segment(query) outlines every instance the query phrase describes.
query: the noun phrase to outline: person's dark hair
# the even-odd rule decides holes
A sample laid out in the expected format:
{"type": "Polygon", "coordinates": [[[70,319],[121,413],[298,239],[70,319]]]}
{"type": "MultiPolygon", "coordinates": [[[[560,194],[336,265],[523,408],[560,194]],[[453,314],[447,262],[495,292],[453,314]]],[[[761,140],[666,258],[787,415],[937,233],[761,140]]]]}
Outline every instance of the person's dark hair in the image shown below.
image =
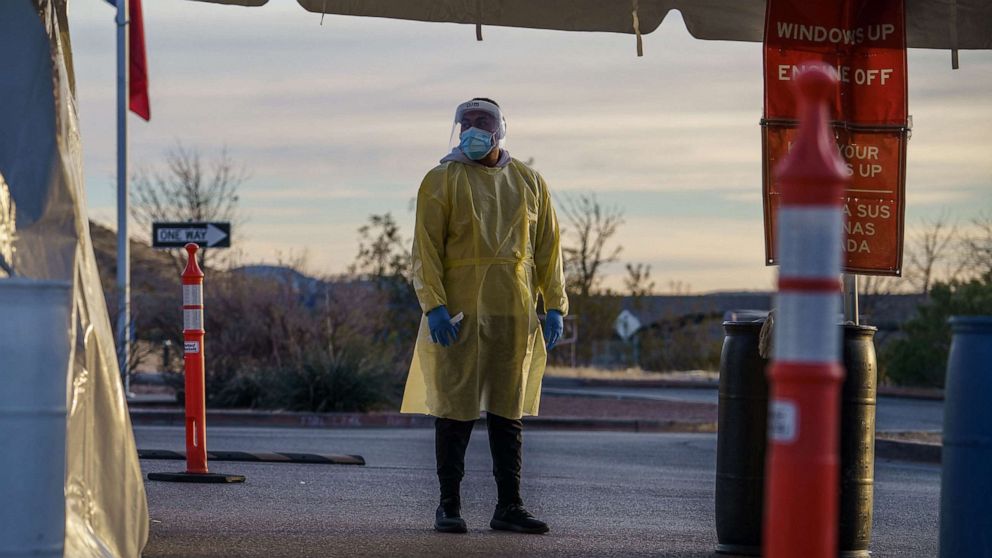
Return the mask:
{"type": "Polygon", "coordinates": [[[495,101],[489,98],[481,97],[477,97],[472,99],[474,101],[483,101],[491,103],[496,106],[499,107],[498,103],[495,101]]]}

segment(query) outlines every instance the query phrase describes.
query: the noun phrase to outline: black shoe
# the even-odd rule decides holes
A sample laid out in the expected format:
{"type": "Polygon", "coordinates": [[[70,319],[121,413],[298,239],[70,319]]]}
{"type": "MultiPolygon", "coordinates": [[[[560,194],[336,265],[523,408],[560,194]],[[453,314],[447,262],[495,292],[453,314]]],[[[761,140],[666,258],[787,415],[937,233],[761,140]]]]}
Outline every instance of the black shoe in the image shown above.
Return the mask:
{"type": "Polygon", "coordinates": [[[460,516],[460,509],[456,506],[445,506],[442,504],[437,507],[434,527],[438,532],[453,533],[467,533],[467,526],[464,520],[460,516]]]}
{"type": "Polygon", "coordinates": [[[547,524],[535,518],[520,505],[516,504],[511,504],[502,508],[498,506],[490,523],[491,529],[511,531],[522,533],[535,534],[541,534],[546,533],[550,530],[547,524]]]}

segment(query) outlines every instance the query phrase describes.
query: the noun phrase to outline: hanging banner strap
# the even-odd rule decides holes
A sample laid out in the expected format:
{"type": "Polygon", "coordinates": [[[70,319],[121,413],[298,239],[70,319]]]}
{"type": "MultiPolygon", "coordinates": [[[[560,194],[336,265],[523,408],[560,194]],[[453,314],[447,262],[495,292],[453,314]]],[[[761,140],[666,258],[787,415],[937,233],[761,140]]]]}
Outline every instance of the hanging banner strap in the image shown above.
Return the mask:
{"type": "Polygon", "coordinates": [[[643,42],[641,32],[639,26],[639,18],[638,14],[639,10],[639,0],[633,0],[632,7],[632,24],[633,30],[636,36],[636,49],[638,58],[643,56],[643,42]]]}

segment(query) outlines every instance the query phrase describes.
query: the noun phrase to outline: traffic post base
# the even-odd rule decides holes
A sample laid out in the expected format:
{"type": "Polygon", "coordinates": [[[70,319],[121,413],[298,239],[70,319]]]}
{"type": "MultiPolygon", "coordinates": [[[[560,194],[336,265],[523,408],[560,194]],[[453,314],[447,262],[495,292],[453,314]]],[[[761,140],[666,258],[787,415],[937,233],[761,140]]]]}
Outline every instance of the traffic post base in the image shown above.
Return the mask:
{"type": "Polygon", "coordinates": [[[203,483],[241,483],[245,481],[246,477],[242,475],[231,475],[216,473],[199,473],[177,472],[175,473],[149,473],[146,477],[150,480],[170,482],[203,483]]]}

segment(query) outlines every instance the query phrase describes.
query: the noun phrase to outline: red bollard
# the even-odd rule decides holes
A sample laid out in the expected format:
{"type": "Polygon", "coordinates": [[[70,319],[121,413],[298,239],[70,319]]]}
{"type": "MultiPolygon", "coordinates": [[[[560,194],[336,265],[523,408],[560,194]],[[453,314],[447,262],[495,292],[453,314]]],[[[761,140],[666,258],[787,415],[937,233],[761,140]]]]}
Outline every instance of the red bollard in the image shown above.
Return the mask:
{"type": "Polygon", "coordinates": [[[207,465],[205,411],[205,374],[203,312],[203,272],[196,261],[197,244],[189,243],[184,247],[188,253],[188,262],[182,276],[184,354],[185,374],[185,422],[187,470],[183,473],[148,473],[148,479],[177,482],[224,483],[244,482],[245,476],[209,473],[207,465]]]}
{"type": "Polygon", "coordinates": [[[187,473],[207,473],[205,414],[205,375],[203,313],[203,281],[204,275],[196,260],[197,244],[189,243],[184,247],[188,253],[188,264],[182,274],[183,320],[185,385],[185,410],[187,473]]]}
{"type": "Polygon", "coordinates": [[[840,280],[843,233],[842,195],[847,176],[828,124],[828,101],[837,80],[829,66],[821,65],[803,72],[797,79],[801,118],[797,139],[790,153],[777,170],[783,188],[777,235],[781,266],[779,274],[773,362],[769,370],[770,392],[768,460],[765,486],[764,557],[769,558],[837,558],[839,488],[839,461],[840,387],[845,373],[841,364],[840,295],[840,280]]]}

